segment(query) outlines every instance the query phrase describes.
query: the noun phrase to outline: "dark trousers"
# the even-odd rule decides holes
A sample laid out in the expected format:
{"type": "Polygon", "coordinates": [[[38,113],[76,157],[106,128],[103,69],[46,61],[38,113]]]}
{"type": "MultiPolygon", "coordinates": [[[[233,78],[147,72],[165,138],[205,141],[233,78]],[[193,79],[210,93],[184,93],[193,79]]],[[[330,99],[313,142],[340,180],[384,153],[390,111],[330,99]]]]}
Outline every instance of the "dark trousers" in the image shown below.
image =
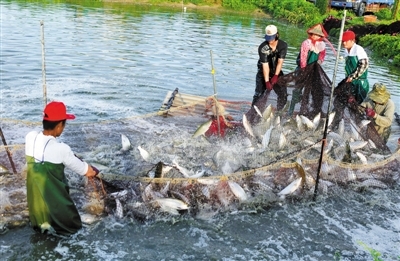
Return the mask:
{"type": "MultiPolygon", "coordinates": [[[[262,70],[257,71],[256,80],[256,84],[255,93],[253,97],[252,107],[254,105],[266,90],[266,85],[262,70]]],[[[278,96],[277,101],[277,110],[279,111],[283,109],[287,102],[287,87],[276,84],[273,87],[273,89],[277,95],[278,96]]],[[[280,77],[284,74],[281,72],[280,77]]]]}

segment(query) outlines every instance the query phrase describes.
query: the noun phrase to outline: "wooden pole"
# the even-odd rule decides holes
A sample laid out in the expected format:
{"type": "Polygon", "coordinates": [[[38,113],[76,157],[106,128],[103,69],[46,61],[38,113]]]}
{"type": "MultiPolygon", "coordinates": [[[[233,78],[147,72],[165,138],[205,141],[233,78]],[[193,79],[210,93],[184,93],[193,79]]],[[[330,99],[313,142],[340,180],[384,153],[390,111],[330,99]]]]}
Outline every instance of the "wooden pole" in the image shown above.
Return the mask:
{"type": "Polygon", "coordinates": [[[40,21],[41,29],[41,37],[42,55],[42,72],[43,90],[43,94],[44,108],[47,104],[47,93],[46,80],[45,61],[45,51],[44,32],[44,25],[43,21],[40,21]]]}
{"type": "Polygon", "coordinates": [[[399,9],[399,4],[400,0],[395,0],[395,3],[393,7],[392,14],[392,19],[395,20],[396,18],[396,16],[400,10],[399,9]]]}
{"type": "Polygon", "coordinates": [[[3,133],[1,127],[0,128],[0,135],[3,143],[5,147],[6,152],[8,157],[14,174],[17,174],[16,168],[12,159],[12,156],[7,146],[7,144],[3,133]]]}
{"type": "Polygon", "coordinates": [[[344,28],[345,21],[346,15],[346,10],[344,10],[344,14],[342,20],[340,33],[339,38],[338,48],[337,52],[335,65],[333,77],[331,89],[331,93],[329,102],[328,107],[326,118],[324,132],[321,147],[321,151],[320,155],[318,168],[317,173],[315,188],[313,198],[315,202],[318,190],[319,179],[320,177],[320,172],[322,164],[324,148],[326,144],[327,130],[328,129],[329,117],[332,104],[333,94],[335,86],[335,82],[336,78],[338,64],[340,57],[340,51],[342,40],[342,36],[344,28]]]}
{"type": "Polygon", "coordinates": [[[213,57],[212,50],[210,50],[211,60],[211,65],[212,69],[211,72],[213,76],[214,95],[215,101],[216,114],[217,118],[218,130],[218,135],[220,135],[220,123],[218,106],[217,93],[215,77],[215,72],[214,68],[213,57]]]}

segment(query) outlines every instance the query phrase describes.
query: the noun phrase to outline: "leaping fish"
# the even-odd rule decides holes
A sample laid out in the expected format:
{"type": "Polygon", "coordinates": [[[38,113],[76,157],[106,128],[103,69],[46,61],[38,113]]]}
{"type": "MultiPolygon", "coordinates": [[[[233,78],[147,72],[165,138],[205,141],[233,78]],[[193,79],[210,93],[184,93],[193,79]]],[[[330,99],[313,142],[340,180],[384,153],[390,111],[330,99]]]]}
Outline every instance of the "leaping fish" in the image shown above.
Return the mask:
{"type": "Polygon", "coordinates": [[[154,200],[157,202],[161,209],[171,214],[175,215],[179,215],[178,209],[179,210],[186,210],[189,208],[187,204],[184,202],[180,200],[171,198],[158,198],[154,200]]]}
{"type": "Polygon", "coordinates": [[[300,177],[298,178],[292,182],[286,187],[281,191],[277,194],[280,196],[281,196],[293,193],[295,191],[299,188],[302,182],[302,177],[300,177]]]}
{"type": "Polygon", "coordinates": [[[244,190],[240,185],[233,181],[229,180],[228,183],[229,186],[232,192],[240,201],[244,201],[247,200],[247,196],[244,190]]]}
{"type": "Polygon", "coordinates": [[[126,151],[130,149],[131,148],[131,144],[129,140],[126,135],[122,134],[121,135],[121,140],[122,146],[121,150],[124,151],[126,151]]]}
{"type": "Polygon", "coordinates": [[[253,106],[255,110],[260,117],[264,117],[263,116],[261,112],[257,106],[255,105],[253,106]]]}
{"type": "Polygon", "coordinates": [[[244,113],[243,118],[243,125],[246,131],[253,137],[255,137],[252,129],[250,124],[247,119],[246,115],[244,113]]]}
{"type": "Polygon", "coordinates": [[[192,138],[196,138],[197,137],[205,134],[210,127],[212,122],[212,120],[210,120],[200,125],[195,132],[192,137],[192,138]]]}
{"type": "Polygon", "coordinates": [[[149,153],[144,149],[140,146],[138,146],[138,151],[139,149],[140,154],[145,161],[148,162],[150,157],[149,153]]]}

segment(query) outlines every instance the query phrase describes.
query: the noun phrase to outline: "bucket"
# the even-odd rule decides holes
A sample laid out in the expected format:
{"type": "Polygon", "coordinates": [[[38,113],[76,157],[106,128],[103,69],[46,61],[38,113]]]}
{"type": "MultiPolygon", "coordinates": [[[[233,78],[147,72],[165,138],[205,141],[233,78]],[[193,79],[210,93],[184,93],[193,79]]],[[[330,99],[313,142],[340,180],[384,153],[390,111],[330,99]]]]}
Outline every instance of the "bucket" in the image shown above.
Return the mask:
{"type": "Polygon", "coordinates": [[[373,15],[365,15],[364,18],[364,22],[367,23],[376,22],[377,18],[377,16],[373,15]]]}

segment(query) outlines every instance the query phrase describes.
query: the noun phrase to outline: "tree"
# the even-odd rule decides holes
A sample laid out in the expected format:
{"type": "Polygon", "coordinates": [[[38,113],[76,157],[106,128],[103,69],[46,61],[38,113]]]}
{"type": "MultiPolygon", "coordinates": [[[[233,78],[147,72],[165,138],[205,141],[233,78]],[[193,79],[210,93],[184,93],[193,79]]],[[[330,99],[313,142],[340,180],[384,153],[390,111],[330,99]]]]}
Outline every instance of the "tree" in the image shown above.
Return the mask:
{"type": "Polygon", "coordinates": [[[394,6],[392,12],[392,19],[395,20],[400,8],[399,5],[400,0],[395,0],[394,6]]]}

